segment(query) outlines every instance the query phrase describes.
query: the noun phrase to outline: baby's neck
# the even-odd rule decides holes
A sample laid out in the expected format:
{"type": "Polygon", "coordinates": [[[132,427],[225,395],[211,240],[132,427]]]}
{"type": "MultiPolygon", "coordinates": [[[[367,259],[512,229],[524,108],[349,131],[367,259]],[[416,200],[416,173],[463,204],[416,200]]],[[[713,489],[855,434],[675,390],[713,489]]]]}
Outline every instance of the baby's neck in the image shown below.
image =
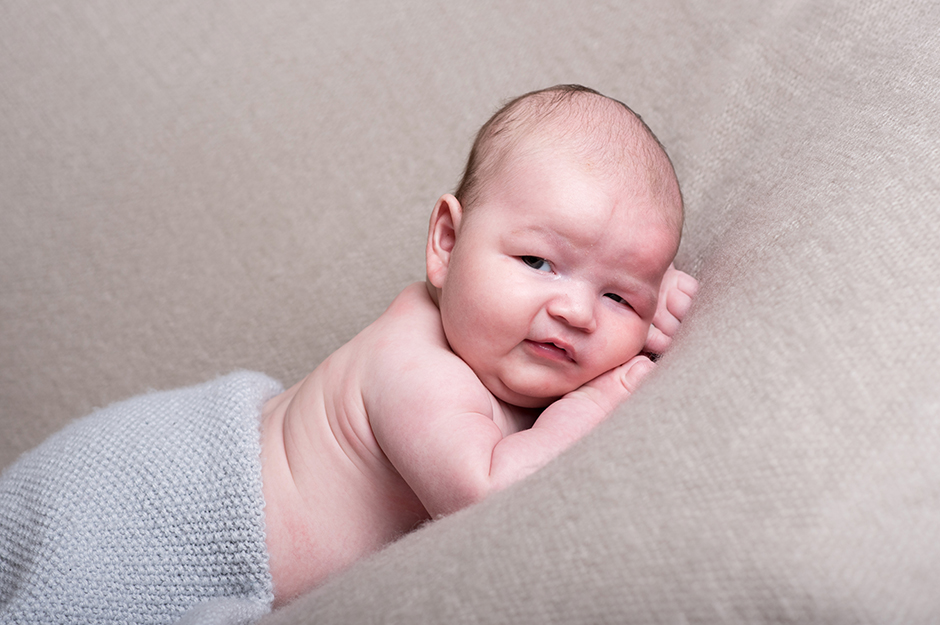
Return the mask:
{"type": "Polygon", "coordinates": [[[439,310],[440,308],[440,301],[439,303],[440,290],[432,284],[428,277],[425,282],[429,296],[432,301],[439,310]]]}

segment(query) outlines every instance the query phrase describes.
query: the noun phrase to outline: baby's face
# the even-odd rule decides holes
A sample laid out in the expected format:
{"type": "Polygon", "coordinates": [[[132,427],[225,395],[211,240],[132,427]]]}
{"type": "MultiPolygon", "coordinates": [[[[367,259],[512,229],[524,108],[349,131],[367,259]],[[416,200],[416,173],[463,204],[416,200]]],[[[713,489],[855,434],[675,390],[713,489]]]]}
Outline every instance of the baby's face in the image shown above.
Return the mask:
{"type": "Polygon", "coordinates": [[[498,178],[489,182],[481,201],[456,226],[456,241],[440,285],[440,308],[447,341],[494,395],[510,404],[527,407],[542,407],[638,354],[644,345],[656,306],[660,282],[674,255],[680,233],[662,217],[663,209],[642,183],[619,183],[591,173],[586,166],[546,152],[507,166],[498,178]]]}

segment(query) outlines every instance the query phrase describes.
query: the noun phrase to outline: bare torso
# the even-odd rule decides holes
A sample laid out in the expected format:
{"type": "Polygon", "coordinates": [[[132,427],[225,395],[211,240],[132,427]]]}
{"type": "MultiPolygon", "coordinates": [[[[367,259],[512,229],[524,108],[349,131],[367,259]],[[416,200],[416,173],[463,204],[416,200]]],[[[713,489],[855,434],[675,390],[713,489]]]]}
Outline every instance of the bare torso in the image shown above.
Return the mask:
{"type": "Polygon", "coordinates": [[[377,320],[330,356],[306,378],[264,405],[261,438],[266,531],[276,606],[322,583],[326,578],[379,549],[433,517],[454,512],[530,475],[591,430],[629,395],[652,365],[641,355],[555,400],[540,412],[516,407],[496,399],[465,362],[451,351],[444,334],[440,314],[424,283],[415,283],[406,288],[377,320]]]}
{"type": "MultiPolygon", "coordinates": [[[[367,403],[380,404],[382,388],[396,384],[401,373],[388,366],[405,346],[411,358],[429,362],[443,360],[443,367],[455,369],[462,384],[451,375],[423,380],[429,385],[452,384],[456,395],[473,394],[475,403],[484,405],[504,435],[530,426],[535,415],[499,403],[448,348],[437,310],[422,283],[413,284],[402,292],[383,315],[318,366],[307,378],[265,404],[262,427],[262,461],[270,565],[278,604],[319,583],[330,575],[403,535],[431,517],[424,505],[384,452],[374,434],[367,403]],[[370,402],[370,393],[380,395],[370,402]]],[[[414,388],[415,397],[421,397],[421,389],[414,388]]]]}

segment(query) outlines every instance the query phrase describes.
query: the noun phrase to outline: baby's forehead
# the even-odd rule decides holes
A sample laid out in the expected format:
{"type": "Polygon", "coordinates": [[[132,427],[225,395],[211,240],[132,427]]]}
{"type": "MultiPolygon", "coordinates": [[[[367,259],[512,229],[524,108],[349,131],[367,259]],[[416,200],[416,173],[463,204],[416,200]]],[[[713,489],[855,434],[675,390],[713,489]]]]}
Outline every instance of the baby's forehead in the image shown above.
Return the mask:
{"type": "MultiPolygon", "coordinates": [[[[661,218],[681,228],[683,208],[678,183],[668,157],[658,155],[653,147],[640,145],[614,147],[602,137],[594,136],[575,137],[565,136],[563,131],[551,130],[547,133],[530,136],[518,142],[504,154],[493,181],[499,186],[499,177],[511,185],[519,183],[521,177],[531,170],[530,166],[547,157],[560,157],[568,169],[584,174],[595,186],[609,190],[610,194],[620,198],[625,208],[641,203],[651,212],[659,213],[661,218]]],[[[612,219],[635,220],[632,211],[624,209],[611,216],[612,219]]]]}
{"type": "Polygon", "coordinates": [[[578,166],[592,172],[603,180],[621,184],[633,193],[659,198],[663,207],[663,216],[681,229],[683,210],[681,192],[670,160],[659,141],[638,115],[619,101],[591,92],[576,92],[560,97],[550,92],[538,92],[522,99],[494,118],[495,122],[485,127],[484,138],[480,146],[477,193],[485,196],[488,188],[513,175],[519,164],[546,152],[565,155],[578,166]]]}
{"type": "Polygon", "coordinates": [[[621,246],[635,247],[634,235],[642,236],[654,256],[663,250],[675,253],[681,233],[681,221],[676,218],[678,207],[667,205],[663,199],[645,192],[635,193],[636,185],[624,185],[575,166],[576,170],[569,169],[563,162],[559,170],[559,159],[546,159],[547,167],[530,167],[531,162],[522,163],[507,180],[508,184],[497,184],[492,203],[486,203],[504,217],[495,222],[507,226],[504,232],[509,239],[536,238],[559,249],[584,250],[616,249],[621,246]]]}

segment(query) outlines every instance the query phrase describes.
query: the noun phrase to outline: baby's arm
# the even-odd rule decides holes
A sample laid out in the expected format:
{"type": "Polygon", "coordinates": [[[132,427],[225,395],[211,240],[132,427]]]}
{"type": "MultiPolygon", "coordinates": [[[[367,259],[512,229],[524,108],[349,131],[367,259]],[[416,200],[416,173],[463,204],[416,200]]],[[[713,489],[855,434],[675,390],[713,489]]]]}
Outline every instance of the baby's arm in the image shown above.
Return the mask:
{"type": "MultiPolygon", "coordinates": [[[[394,348],[381,350],[374,360],[374,377],[380,381],[363,394],[373,433],[386,455],[433,516],[454,512],[533,473],[590,431],[631,394],[654,365],[647,357],[640,355],[560,398],[543,411],[531,428],[523,429],[519,412],[494,398],[468,366],[447,348],[437,309],[421,288],[412,286],[395,305],[409,308],[396,314],[411,321],[410,330],[387,339],[394,348]]],[[[661,285],[659,302],[646,345],[647,350],[658,354],[667,349],[699,286],[694,278],[670,266],[661,285]]]]}
{"type": "Polygon", "coordinates": [[[491,474],[495,450],[505,436],[499,425],[499,402],[484,387],[465,363],[453,354],[442,348],[429,351],[421,349],[413,343],[382,350],[372,362],[377,374],[373,384],[363,389],[363,397],[374,436],[388,459],[418,497],[430,515],[436,517],[456,511],[483,498],[496,487],[498,477],[491,474]]]}
{"type": "Polygon", "coordinates": [[[626,364],[606,373],[553,403],[543,411],[531,428],[507,434],[497,425],[503,407],[482,385],[462,361],[429,359],[427,368],[413,361],[403,363],[395,385],[386,386],[381,405],[370,410],[374,433],[385,454],[414,491],[432,516],[437,517],[463,508],[529,475],[546,464],[596,426],[633,392],[642,378],[654,365],[644,356],[637,356],[626,364]]]}
{"type": "Polygon", "coordinates": [[[432,516],[440,516],[462,508],[529,475],[574,443],[604,418],[635,389],[642,377],[653,365],[641,355],[572,392],[545,409],[531,429],[521,429],[527,425],[516,411],[497,400],[482,384],[469,367],[446,347],[436,307],[413,291],[399,298],[387,312],[390,318],[400,320],[386,326],[380,349],[372,351],[367,382],[363,384],[363,398],[375,438],[393,466],[411,487],[432,516]]]}
{"type": "Polygon", "coordinates": [[[647,357],[641,355],[585,384],[546,407],[531,428],[504,438],[494,449],[491,470],[491,476],[497,489],[516,481],[539,469],[586,434],[607,417],[636,390],[642,380],[655,366],[647,357]]]}

